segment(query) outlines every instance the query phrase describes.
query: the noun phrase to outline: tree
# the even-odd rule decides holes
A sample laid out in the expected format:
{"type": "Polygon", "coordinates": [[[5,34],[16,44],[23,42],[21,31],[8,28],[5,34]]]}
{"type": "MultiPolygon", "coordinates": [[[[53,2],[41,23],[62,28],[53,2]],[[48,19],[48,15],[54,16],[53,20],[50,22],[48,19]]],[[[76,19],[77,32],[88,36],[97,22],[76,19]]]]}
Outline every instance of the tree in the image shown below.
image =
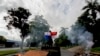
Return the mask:
{"type": "Polygon", "coordinates": [[[44,32],[45,32],[49,31],[49,27],[50,27],[48,23],[44,18],[43,20],[43,16],[36,15],[34,19],[34,21],[30,22],[31,26],[30,25],[31,35],[31,39],[30,40],[35,43],[37,43],[37,45],[43,42],[44,40],[44,32]]]}
{"type": "Polygon", "coordinates": [[[7,41],[4,36],[0,36],[0,44],[5,44],[6,40],[7,41]]]}
{"type": "Polygon", "coordinates": [[[65,29],[66,28],[61,28],[63,29],[59,32],[61,32],[58,39],[57,37],[55,40],[55,45],[58,46],[64,46],[71,45],[71,43],[69,39],[68,41],[68,36],[66,36],[65,29]]]}
{"type": "Polygon", "coordinates": [[[92,1],[92,0],[91,1],[87,1],[88,4],[85,6],[84,6],[83,10],[85,10],[85,11],[78,19],[78,23],[82,25],[83,26],[85,26],[87,30],[93,34],[93,40],[95,44],[94,46],[100,46],[98,43],[100,42],[100,37],[99,39],[100,35],[100,18],[98,18],[98,14],[100,13],[100,5],[97,1],[97,0],[92,1]]]}
{"type": "Polygon", "coordinates": [[[71,45],[71,42],[68,40],[66,35],[62,34],[58,37],[60,38],[56,38],[55,41],[55,45],[58,46],[64,46],[71,45]]]}
{"type": "Polygon", "coordinates": [[[90,0],[92,1],[87,1],[88,5],[83,7],[83,11],[84,10],[86,11],[79,17],[78,22],[82,25],[86,27],[88,31],[91,31],[93,29],[88,29],[92,27],[96,24],[96,20],[98,9],[99,3],[98,5],[97,0],[94,1],[90,0]]]}
{"type": "Polygon", "coordinates": [[[29,11],[27,10],[29,9],[25,9],[21,7],[17,7],[19,8],[13,8],[9,10],[8,11],[9,16],[5,16],[4,19],[8,22],[7,27],[9,30],[13,27],[11,26],[15,27],[16,30],[16,28],[20,30],[20,36],[22,40],[22,42],[21,45],[22,43],[21,48],[21,53],[23,50],[23,43],[26,36],[27,38],[28,33],[30,32],[29,29],[29,24],[27,23],[29,15],[30,16],[31,15],[29,11]]]}

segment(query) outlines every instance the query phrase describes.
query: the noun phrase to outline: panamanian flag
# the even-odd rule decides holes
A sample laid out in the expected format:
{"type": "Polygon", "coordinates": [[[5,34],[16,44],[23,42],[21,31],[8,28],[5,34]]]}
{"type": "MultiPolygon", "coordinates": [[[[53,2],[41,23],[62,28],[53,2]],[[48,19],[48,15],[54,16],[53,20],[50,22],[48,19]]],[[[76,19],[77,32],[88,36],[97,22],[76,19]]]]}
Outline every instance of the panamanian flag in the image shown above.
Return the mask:
{"type": "Polygon", "coordinates": [[[57,35],[57,32],[45,32],[44,35],[45,39],[48,40],[51,38],[53,38],[51,37],[57,35]]]}

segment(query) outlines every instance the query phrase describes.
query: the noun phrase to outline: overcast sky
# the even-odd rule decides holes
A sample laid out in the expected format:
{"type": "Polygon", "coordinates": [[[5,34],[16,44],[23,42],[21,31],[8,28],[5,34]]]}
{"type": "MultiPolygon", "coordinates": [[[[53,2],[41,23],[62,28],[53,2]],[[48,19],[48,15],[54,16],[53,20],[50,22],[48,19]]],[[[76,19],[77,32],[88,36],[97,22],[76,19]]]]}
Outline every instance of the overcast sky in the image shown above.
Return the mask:
{"type": "Polygon", "coordinates": [[[8,31],[6,27],[6,23],[3,19],[3,16],[7,15],[6,12],[7,14],[7,9],[14,8],[15,6],[15,8],[20,6],[25,8],[29,9],[29,11],[33,14],[28,18],[30,19],[34,18],[36,14],[37,15],[43,15],[44,17],[48,22],[52,28],[53,30],[58,31],[59,31],[60,27],[65,27],[69,28],[72,24],[74,24],[77,19],[77,17],[81,15],[82,11],[81,10],[84,5],[86,5],[85,0],[0,0],[0,35],[4,35],[9,37],[6,37],[9,39],[20,40],[19,34],[18,31],[17,31],[13,29],[13,31],[8,31]],[[14,33],[15,32],[17,33],[14,33]]]}

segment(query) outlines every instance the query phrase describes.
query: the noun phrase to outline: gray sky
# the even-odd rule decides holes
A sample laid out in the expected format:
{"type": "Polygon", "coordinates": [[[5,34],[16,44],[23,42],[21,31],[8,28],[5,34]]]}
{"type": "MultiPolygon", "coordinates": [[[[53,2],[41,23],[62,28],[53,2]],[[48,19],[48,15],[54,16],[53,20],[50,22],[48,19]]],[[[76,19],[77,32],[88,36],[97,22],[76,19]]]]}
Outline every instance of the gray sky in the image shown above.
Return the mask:
{"type": "Polygon", "coordinates": [[[0,34],[7,36],[10,36],[6,38],[10,39],[19,40],[20,40],[20,39],[18,31],[17,32],[14,28],[13,31],[8,31],[6,27],[6,23],[7,24],[3,19],[3,16],[7,15],[6,13],[7,9],[15,7],[15,8],[21,6],[25,8],[29,9],[29,10],[32,14],[33,15],[29,17],[31,21],[32,17],[33,19],[35,15],[43,15],[44,17],[48,22],[51,26],[52,28],[52,30],[57,31],[59,31],[60,27],[68,27],[68,28],[73,24],[74,24],[77,19],[77,17],[81,15],[82,11],[81,12],[82,7],[86,4],[85,3],[84,1],[86,0],[0,0],[0,34]],[[15,33],[16,31],[17,33],[17,34],[15,33]]]}

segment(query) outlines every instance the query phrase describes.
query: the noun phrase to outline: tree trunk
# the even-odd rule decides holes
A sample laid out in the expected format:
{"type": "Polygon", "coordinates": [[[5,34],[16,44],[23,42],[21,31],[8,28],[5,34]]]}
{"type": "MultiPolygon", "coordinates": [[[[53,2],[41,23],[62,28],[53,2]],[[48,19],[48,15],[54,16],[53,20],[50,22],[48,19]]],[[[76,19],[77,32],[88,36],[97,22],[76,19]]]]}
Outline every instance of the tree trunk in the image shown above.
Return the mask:
{"type": "Polygon", "coordinates": [[[24,38],[22,36],[21,40],[22,39],[20,48],[22,49],[20,51],[23,55],[23,50],[24,38]]]}

